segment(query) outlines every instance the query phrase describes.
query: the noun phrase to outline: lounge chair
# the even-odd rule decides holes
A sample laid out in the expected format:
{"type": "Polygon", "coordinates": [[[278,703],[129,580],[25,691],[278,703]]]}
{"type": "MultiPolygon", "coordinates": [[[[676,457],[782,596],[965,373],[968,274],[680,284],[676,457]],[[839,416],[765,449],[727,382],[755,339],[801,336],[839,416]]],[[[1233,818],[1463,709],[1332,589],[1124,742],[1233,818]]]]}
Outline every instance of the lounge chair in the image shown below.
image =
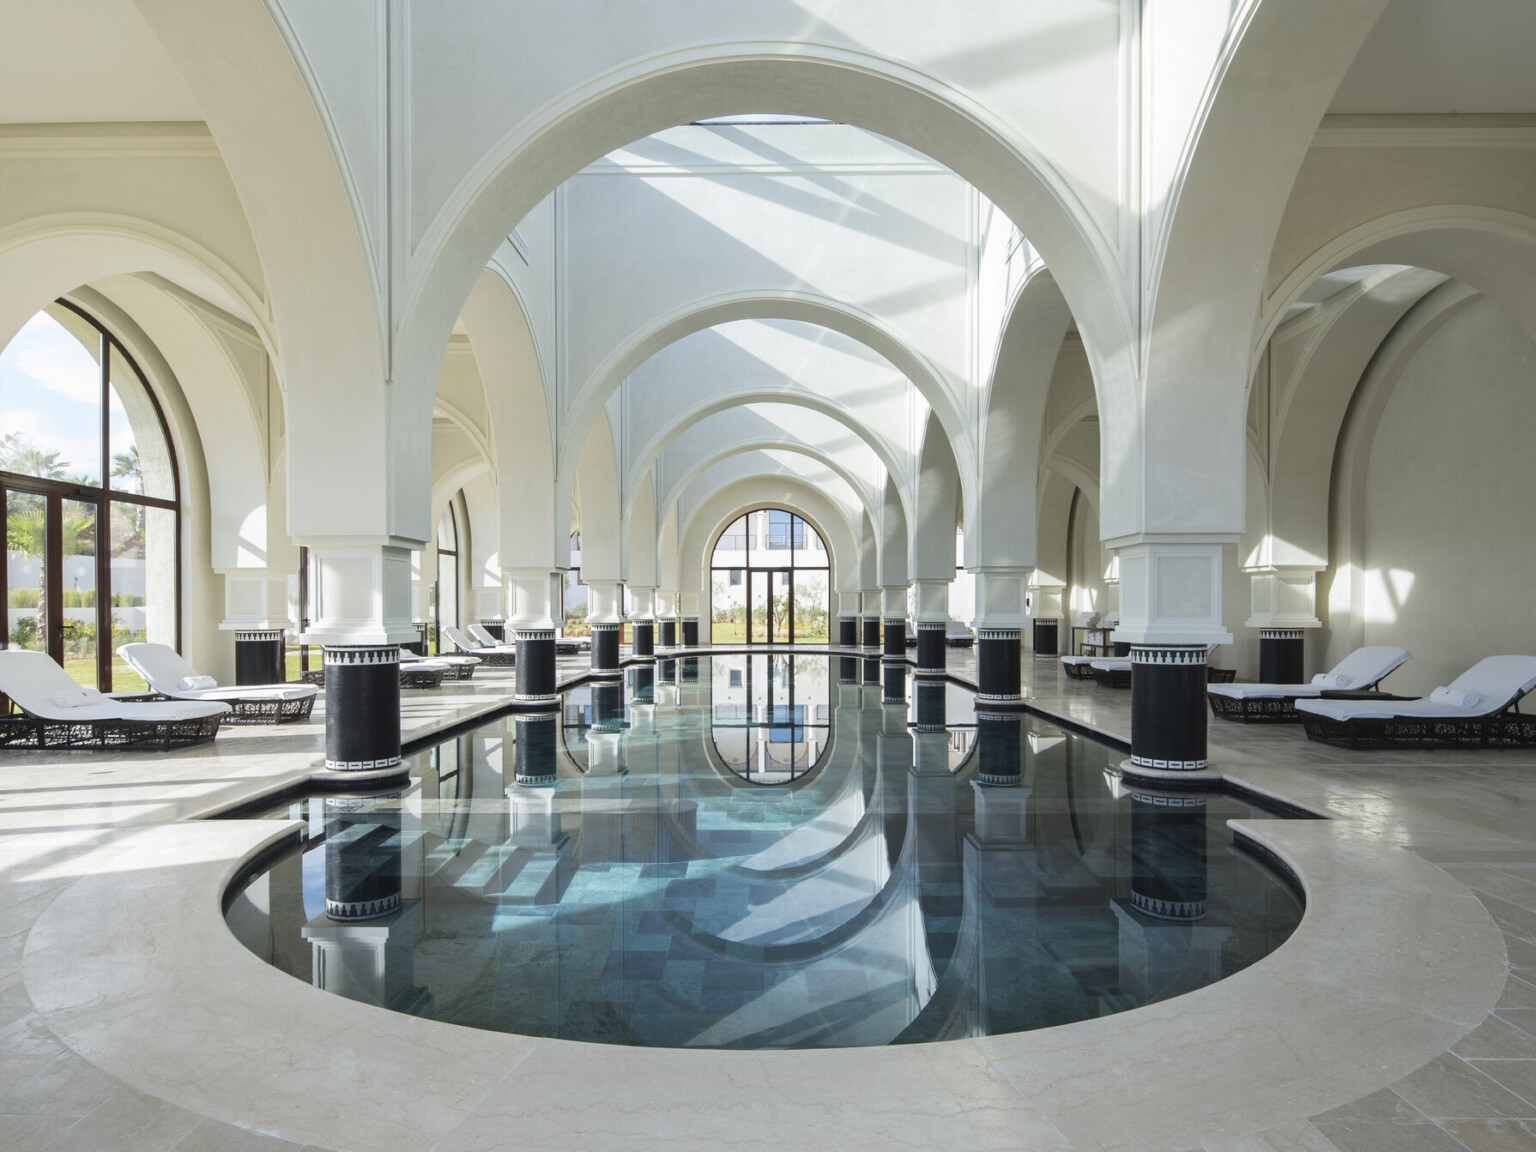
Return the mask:
{"type": "MultiPolygon", "coordinates": [[[[555,641],[556,655],[580,655],[591,650],[591,642],[590,637],[567,637],[563,635],[558,635],[555,641]]],[[[681,636],[681,622],[678,623],[678,631],[679,645],[681,636]]]]}
{"type": "MultiPolygon", "coordinates": [[[[1089,659],[1093,677],[1101,687],[1130,688],[1131,684],[1133,662],[1131,657],[1100,657],[1089,659]]],[[[1235,679],[1235,669],[1224,669],[1207,665],[1207,684],[1232,683],[1235,679]]],[[[1214,652],[1217,645],[1213,644],[1208,647],[1208,655],[1214,652]]]]}
{"type": "Polygon", "coordinates": [[[946,647],[972,647],[974,643],[974,636],[970,628],[962,622],[954,620],[949,620],[946,625],[946,647]]]}
{"type": "Polygon", "coordinates": [[[1536,686],[1536,656],[1501,655],[1483,659],[1447,686],[1436,688],[1429,697],[1415,700],[1331,699],[1299,699],[1296,703],[1308,738],[1351,747],[1466,745],[1483,747],[1536,746],[1536,717],[1518,712],[1518,701],[1536,686]]]}
{"type": "Polygon", "coordinates": [[[19,749],[167,750],[212,740],[231,708],[224,702],[179,700],[133,704],[79,685],[46,653],[24,650],[0,651],[0,692],[9,697],[22,714],[0,716],[0,747],[19,749]]]}
{"type": "Polygon", "coordinates": [[[448,654],[440,653],[432,657],[424,657],[408,649],[401,647],[400,658],[402,674],[426,670],[436,665],[443,665],[444,669],[442,679],[471,680],[476,668],[483,662],[479,657],[460,654],[448,654]]]}
{"type": "MultiPolygon", "coordinates": [[[[400,687],[407,689],[434,689],[440,687],[445,678],[468,679],[473,672],[472,666],[468,675],[460,675],[450,662],[451,657],[423,657],[401,647],[398,674],[400,687]]],[[[321,688],[325,687],[325,674],[322,663],[322,668],[302,672],[301,677],[305,684],[321,688]]]]}
{"type": "Polygon", "coordinates": [[[172,648],[160,643],[140,642],[121,645],[116,651],[160,696],[174,700],[222,702],[229,705],[230,713],[226,718],[229,723],[279,723],[303,721],[309,719],[318,691],[316,687],[304,683],[220,688],[211,677],[199,675],[194,667],[172,648]]]}
{"type": "Polygon", "coordinates": [[[1094,679],[1094,670],[1093,665],[1095,661],[1106,659],[1106,657],[1082,655],[1065,655],[1059,658],[1063,668],[1070,678],[1085,680],[1094,679]]]}
{"type": "Polygon", "coordinates": [[[1352,697],[1363,692],[1376,692],[1380,681],[1412,657],[1405,649],[1389,646],[1374,646],[1357,649],[1328,672],[1317,674],[1309,684],[1217,684],[1209,688],[1208,697],[1213,714],[1219,718],[1249,722],[1298,722],[1301,718],[1295,706],[1298,699],[1336,699],[1352,697]]]}
{"type": "Polygon", "coordinates": [[[492,667],[504,667],[514,665],[516,660],[516,646],[503,644],[489,645],[473,639],[456,626],[447,625],[442,627],[441,631],[462,654],[475,656],[492,667]]]}

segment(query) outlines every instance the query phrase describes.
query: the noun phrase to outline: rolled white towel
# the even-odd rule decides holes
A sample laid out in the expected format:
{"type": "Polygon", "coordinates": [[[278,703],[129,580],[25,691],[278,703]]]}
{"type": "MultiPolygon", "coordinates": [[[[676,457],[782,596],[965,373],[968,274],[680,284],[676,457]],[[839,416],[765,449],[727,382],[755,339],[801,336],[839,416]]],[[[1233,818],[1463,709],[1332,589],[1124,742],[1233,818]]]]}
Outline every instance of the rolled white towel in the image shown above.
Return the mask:
{"type": "Polygon", "coordinates": [[[1312,683],[1323,688],[1333,690],[1348,690],[1353,682],[1351,677],[1345,674],[1319,673],[1312,678],[1312,683]]]}
{"type": "Polygon", "coordinates": [[[1466,708],[1475,708],[1480,700],[1479,694],[1444,686],[1434,688],[1429,698],[1435,703],[1466,708]]]}
{"type": "Polygon", "coordinates": [[[195,675],[181,678],[177,685],[181,691],[193,691],[216,688],[218,684],[214,677],[203,675],[195,675]]]}
{"type": "Polygon", "coordinates": [[[64,689],[54,693],[51,699],[55,706],[61,708],[71,708],[82,707],[97,703],[102,699],[101,693],[95,689],[83,687],[64,689]]]}

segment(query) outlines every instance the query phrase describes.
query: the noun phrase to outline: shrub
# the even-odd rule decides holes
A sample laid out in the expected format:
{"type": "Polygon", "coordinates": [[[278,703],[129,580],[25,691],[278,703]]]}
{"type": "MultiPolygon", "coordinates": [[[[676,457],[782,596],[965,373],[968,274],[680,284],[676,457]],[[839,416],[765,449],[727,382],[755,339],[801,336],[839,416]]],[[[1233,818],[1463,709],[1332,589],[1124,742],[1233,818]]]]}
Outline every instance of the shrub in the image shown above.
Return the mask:
{"type": "Polygon", "coordinates": [[[37,609],[39,600],[38,590],[34,587],[20,587],[9,590],[9,604],[11,608],[28,609],[37,609]]]}

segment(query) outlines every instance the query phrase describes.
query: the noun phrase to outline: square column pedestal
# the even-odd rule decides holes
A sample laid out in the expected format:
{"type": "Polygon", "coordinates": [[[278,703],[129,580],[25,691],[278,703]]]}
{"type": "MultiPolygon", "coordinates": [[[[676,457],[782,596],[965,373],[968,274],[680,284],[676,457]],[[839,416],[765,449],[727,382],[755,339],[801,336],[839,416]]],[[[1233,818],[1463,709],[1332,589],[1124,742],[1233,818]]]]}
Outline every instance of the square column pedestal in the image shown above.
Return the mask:
{"type": "Polygon", "coordinates": [[[921,677],[941,677],[945,675],[947,659],[948,603],[949,582],[938,580],[917,580],[914,584],[916,594],[917,664],[916,676],[921,677]]]}
{"type": "Polygon", "coordinates": [[[1201,772],[1207,770],[1207,658],[1211,645],[1230,643],[1232,638],[1222,624],[1222,543],[1181,543],[1131,543],[1120,547],[1121,622],[1111,639],[1130,643],[1132,667],[1132,757],[1123,767],[1127,777],[1158,778],[1159,774],[1201,772]]]}
{"type": "Polygon", "coordinates": [[[284,642],[285,630],[293,626],[287,615],[288,608],[287,591],[288,574],[264,569],[224,569],[218,573],[224,577],[225,615],[219,629],[234,632],[236,686],[276,684],[286,681],[284,642]]]}
{"type": "Polygon", "coordinates": [[[1024,704],[1021,687],[1022,659],[1022,631],[1026,622],[1027,568],[983,568],[976,569],[976,643],[978,674],[977,710],[997,711],[1022,708],[1024,704]]]}
{"type": "Polygon", "coordinates": [[[530,569],[503,569],[502,578],[510,609],[508,626],[516,645],[516,673],[513,706],[523,712],[557,709],[555,629],[552,614],[562,574],[542,568],[530,569]]]}
{"type": "Polygon", "coordinates": [[[1044,576],[1038,570],[1032,574],[1028,583],[1028,613],[1031,623],[1031,647],[1035,656],[1055,658],[1060,655],[1060,622],[1063,612],[1064,585],[1044,576]]]}
{"type": "Polygon", "coordinates": [[[325,672],[326,769],[340,773],[390,773],[402,769],[400,709],[399,648],[416,640],[417,632],[411,621],[411,552],[414,542],[390,538],[326,537],[299,541],[309,548],[314,580],[311,595],[315,620],[300,638],[306,644],[322,647],[325,672]]]}

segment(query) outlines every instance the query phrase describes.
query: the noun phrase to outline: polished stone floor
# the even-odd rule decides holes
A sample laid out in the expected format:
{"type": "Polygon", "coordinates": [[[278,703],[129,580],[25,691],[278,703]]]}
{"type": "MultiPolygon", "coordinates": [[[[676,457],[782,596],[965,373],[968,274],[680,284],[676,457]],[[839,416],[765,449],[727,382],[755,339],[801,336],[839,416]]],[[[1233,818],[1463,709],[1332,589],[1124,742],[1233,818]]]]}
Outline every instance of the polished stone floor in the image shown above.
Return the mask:
{"type": "MultiPolygon", "coordinates": [[[[1294,867],[1308,891],[1308,912],[1294,939],[1253,968],[1200,992],[1106,1019],[1012,1036],[892,1049],[732,1054],[633,1050],[477,1033],[341,1002],[267,968],[223,932],[217,897],[248,855],[272,839],[272,822],[189,819],[307,777],[323,748],[322,708],[306,726],[229,729],[212,747],[162,755],[0,754],[0,1149],[400,1149],[770,1147],[1075,1148],[1249,1150],[1536,1150],[1536,830],[1531,821],[1536,754],[1525,752],[1348,752],[1308,743],[1296,728],[1211,722],[1211,763],[1236,783],[1335,818],[1316,822],[1263,821],[1265,844],[1294,867]]],[[[1054,660],[1025,658],[1029,694],[1038,710],[1123,741],[1129,734],[1129,694],[1065,678],[1054,660]]],[[[405,738],[417,738],[497,709],[511,690],[510,673],[481,672],[471,683],[404,695],[405,738]]],[[[951,671],[968,678],[973,655],[952,650],[951,671]]],[[[581,674],[584,659],[562,659],[562,680],[581,674]]]]}

